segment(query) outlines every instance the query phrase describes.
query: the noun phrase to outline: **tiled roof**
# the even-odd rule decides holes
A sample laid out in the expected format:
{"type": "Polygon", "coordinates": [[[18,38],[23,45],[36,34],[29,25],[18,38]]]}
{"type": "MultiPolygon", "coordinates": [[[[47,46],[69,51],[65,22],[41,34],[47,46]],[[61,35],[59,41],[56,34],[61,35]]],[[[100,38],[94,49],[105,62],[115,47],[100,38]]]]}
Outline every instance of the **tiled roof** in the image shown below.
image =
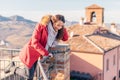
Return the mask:
{"type": "Polygon", "coordinates": [[[75,25],[68,28],[69,33],[73,32],[74,34],[75,35],[80,35],[78,36],[74,36],[74,37],[70,39],[66,42],[64,42],[70,44],[70,46],[71,50],[76,51],[90,52],[95,53],[102,53],[90,43],[85,39],[84,40],[83,35],[87,34],[91,34],[95,31],[94,30],[98,28],[97,26],[93,25],[87,25],[81,26],[78,24],[75,25]]]}
{"type": "MultiPolygon", "coordinates": [[[[100,51],[102,50],[105,51],[106,51],[119,45],[120,45],[120,41],[118,36],[117,38],[115,35],[110,36],[112,35],[107,36],[109,35],[103,35],[105,34],[101,35],[98,34],[96,35],[92,34],[98,29],[98,26],[96,25],[86,25],[80,26],[79,24],[75,24],[77,25],[74,25],[68,28],[69,33],[72,32],[75,34],[73,35],[74,37],[73,37],[64,43],[66,43],[70,44],[70,46],[71,50],[76,51],[90,52],[95,53],[104,53],[100,51]],[[85,37],[93,42],[93,44],[92,44],[87,40],[83,37],[84,35],[88,35],[90,36],[85,36],[85,37]],[[74,35],[78,35],[76,36],[74,36],[74,35]],[[100,46],[101,50],[99,48],[100,46]],[[94,44],[96,45],[93,45],[94,44]]],[[[107,28],[102,27],[102,29],[100,30],[105,31],[103,30],[107,31],[107,28]]]]}
{"type": "Polygon", "coordinates": [[[88,9],[95,9],[95,8],[99,9],[100,7],[100,9],[104,8],[95,4],[93,4],[85,8],[88,9]]]}
{"type": "Polygon", "coordinates": [[[120,45],[120,36],[115,35],[111,33],[109,34],[95,35],[88,36],[89,39],[91,40],[100,47],[106,51],[107,51],[115,47],[120,45]]]}

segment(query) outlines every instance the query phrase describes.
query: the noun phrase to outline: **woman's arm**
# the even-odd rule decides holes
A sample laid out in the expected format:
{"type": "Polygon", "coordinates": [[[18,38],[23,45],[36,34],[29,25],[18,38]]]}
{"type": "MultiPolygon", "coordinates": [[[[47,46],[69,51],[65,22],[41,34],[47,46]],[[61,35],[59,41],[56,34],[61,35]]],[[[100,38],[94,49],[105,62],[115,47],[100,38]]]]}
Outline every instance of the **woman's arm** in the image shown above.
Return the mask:
{"type": "Polygon", "coordinates": [[[68,39],[68,33],[66,29],[67,28],[64,28],[63,33],[64,33],[63,36],[62,40],[65,41],[69,40],[68,39]]]}
{"type": "Polygon", "coordinates": [[[33,47],[43,56],[48,56],[49,53],[48,52],[43,46],[42,44],[41,46],[40,39],[41,41],[41,36],[45,36],[41,34],[43,33],[41,32],[43,27],[46,27],[43,25],[38,24],[35,28],[32,35],[32,42],[31,42],[33,47]]]}

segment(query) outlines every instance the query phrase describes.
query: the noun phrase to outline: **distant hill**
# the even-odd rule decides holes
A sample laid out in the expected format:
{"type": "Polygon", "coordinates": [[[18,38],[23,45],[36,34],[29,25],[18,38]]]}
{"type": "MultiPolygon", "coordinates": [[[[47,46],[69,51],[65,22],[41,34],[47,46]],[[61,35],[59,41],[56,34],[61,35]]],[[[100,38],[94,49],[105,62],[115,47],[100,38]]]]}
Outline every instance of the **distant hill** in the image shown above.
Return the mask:
{"type": "MultiPolygon", "coordinates": [[[[30,20],[24,18],[24,17],[17,15],[12,16],[8,17],[0,16],[0,38],[1,42],[3,40],[7,42],[8,46],[8,47],[13,48],[22,48],[25,43],[29,40],[31,36],[36,24],[37,24],[37,22],[30,20]]],[[[69,22],[71,21],[66,21],[65,26],[69,26],[78,23],[74,21],[69,22]]]]}
{"type": "Polygon", "coordinates": [[[36,22],[31,20],[25,19],[24,18],[24,17],[17,15],[16,15],[9,17],[5,17],[0,15],[0,20],[1,22],[8,21],[20,21],[30,23],[36,23],[36,22]]]}
{"type": "Polygon", "coordinates": [[[16,15],[9,17],[12,21],[21,21],[29,23],[37,23],[31,20],[25,19],[24,18],[24,17],[16,15]]]}
{"type": "Polygon", "coordinates": [[[9,45],[8,46],[8,47],[13,48],[21,48],[28,40],[32,34],[32,33],[37,22],[31,20],[25,19],[25,18],[21,16],[16,15],[14,16],[8,17],[0,16],[0,40],[2,40],[7,41],[9,45]]]}
{"type": "Polygon", "coordinates": [[[0,21],[9,21],[12,20],[7,17],[4,17],[0,15],[0,21]]]}

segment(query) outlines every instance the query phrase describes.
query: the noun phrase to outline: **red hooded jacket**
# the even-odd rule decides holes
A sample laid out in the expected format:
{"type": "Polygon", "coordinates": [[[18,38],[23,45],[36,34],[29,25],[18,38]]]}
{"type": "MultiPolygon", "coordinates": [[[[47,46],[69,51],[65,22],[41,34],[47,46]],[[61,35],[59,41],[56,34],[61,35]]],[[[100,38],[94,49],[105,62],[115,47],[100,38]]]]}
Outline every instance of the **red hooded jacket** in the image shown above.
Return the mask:
{"type": "MultiPolygon", "coordinates": [[[[48,56],[49,53],[48,52],[45,48],[47,41],[48,35],[48,31],[46,26],[41,24],[39,24],[35,27],[35,31],[34,29],[33,34],[31,38],[28,43],[24,46],[19,55],[20,58],[23,63],[29,68],[31,68],[35,61],[36,62],[37,61],[39,57],[44,56],[48,56]]],[[[65,28],[64,29],[64,35],[62,40],[64,41],[68,40],[68,34],[65,28]]]]}

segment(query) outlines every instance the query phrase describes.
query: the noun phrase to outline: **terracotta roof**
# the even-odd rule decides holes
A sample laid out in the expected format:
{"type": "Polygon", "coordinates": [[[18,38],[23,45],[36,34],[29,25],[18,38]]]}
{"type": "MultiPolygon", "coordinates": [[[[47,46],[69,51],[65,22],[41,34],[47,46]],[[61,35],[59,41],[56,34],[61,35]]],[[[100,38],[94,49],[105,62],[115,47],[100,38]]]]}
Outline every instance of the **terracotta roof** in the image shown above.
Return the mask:
{"type": "Polygon", "coordinates": [[[119,33],[120,36],[120,30],[116,31],[119,33]]]}
{"type": "Polygon", "coordinates": [[[96,4],[93,4],[85,8],[88,9],[100,9],[104,8],[96,4]]]}
{"type": "MultiPolygon", "coordinates": [[[[98,29],[100,28],[96,25],[86,25],[80,26],[79,24],[75,24],[77,25],[74,25],[68,28],[68,32],[70,33],[73,32],[75,36],[76,34],[77,36],[72,37],[72,38],[65,42],[64,43],[70,44],[70,46],[71,50],[76,51],[92,52],[93,53],[103,53],[101,50],[104,49],[102,50],[106,51],[119,45],[120,45],[120,41],[119,39],[120,37],[116,37],[115,35],[110,36],[112,35],[107,36],[109,35],[103,35],[105,34],[101,35],[97,34],[99,35],[92,34],[98,29]],[[90,35],[85,37],[87,38],[93,42],[93,44],[92,44],[87,40],[82,36],[85,35],[90,35]],[[99,46],[101,49],[100,51],[99,46]],[[93,45],[94,44],[96,45],[93,45]],[[99,47],[96,47],[97,46],[99,47]]],[[[103,27],[99,29],[101,29],[101,31],[106,32],[107,32],[108,29],[103,27]]]]}
{"type": "Polygon", "coordinates": [[[81,26],[78,24],[75,25],[68,28],[69,33],[72,32],[75,34],[73,35],[78,35],[80,36],[75,36],[71,39],[70,39],[66,42],[64,42],[70,44],[70,46],[71,50],[76,51],[90,52],[95,53],[101,53],[98,49],[93,46],[93,45],[83,38],[83,35],[88,34],[92,34],[94,31],[95,30],[99,27],[95,25],[87,25],[81,26]]]}
{"type": "Polygon", "coordinates": [[[115,35],[111,33],[108,34],[97,35],[93,35],[87,37],[100,47],[106,51],[107,51],[115,47],[120,45],[120,36],[115,35]]]}
{"type": "Polygon", "coordinates": [[[66,43],[70,44],[70,48],[72,51],[76,51],[89,52],[99,53],[101,52],[92,45],[86,41],[83,37],[79,36],[81,37],[74,37],[67,42],[66,43]],[[93,47],[92,49],[89,47],[93,47]]]}

